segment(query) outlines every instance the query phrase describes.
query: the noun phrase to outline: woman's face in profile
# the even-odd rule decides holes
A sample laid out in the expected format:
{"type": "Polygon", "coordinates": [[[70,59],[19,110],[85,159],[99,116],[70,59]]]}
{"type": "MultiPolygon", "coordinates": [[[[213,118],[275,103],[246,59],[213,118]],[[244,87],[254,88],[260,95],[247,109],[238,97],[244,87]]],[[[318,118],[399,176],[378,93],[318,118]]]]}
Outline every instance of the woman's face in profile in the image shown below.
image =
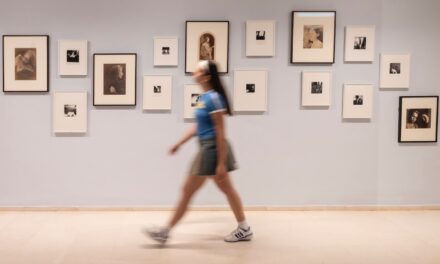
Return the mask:
{"type": "Polygon", "coordinates": [[[202,85],[203,84],[209,81],[209,76],[204,73],[206,72],[199,67],[198,67],[196,71],[193,74],[193,78],[197,83],[202,85]]]}
{"type": "Polygon", "coordinates": [[[315,30],[316,29],[311,28],[313,29],[310,29],[308,34],[311,41],[313,41],[317,40],[317,39],[319,35],[315,30]]]}
{"type": "Polygon", "coordinates": [[[122,79],[124,75],[122,67],[120,65],[116,68],[118,69],[118,78],[121,79],[122,79]]]}

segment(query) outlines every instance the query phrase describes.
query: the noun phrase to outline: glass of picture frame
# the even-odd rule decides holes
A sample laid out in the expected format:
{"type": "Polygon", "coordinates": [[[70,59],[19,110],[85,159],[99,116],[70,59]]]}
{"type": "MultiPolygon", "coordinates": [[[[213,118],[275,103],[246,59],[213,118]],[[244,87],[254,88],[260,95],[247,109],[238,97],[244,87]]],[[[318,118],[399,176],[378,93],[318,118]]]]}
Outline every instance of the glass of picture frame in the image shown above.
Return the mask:
{"type": "Polygon", "coordinates": [[[194,112],[197,107],[199,102],[200,96],[203,92],[203,91],[202,87],[198,84],[188,84],[184,85],[184,119],[194,119],[194,112]]]}
{"type": "Polygon", "coordinates": [[[408,89],[410,85],[410,63],[411,55],[408,53],[404,54],[381,54],[380,69],[380,89],[408,89]]]}
{"type": "Polygon", "coordinates": [[[331,100],[331,94],[332,80],[330,71],[306,71],[302,73],[302,106],[308,107],[319,106],[323,106],[327,107],[330,106],[331,100]]]}
{"type": "Polygon", "coordinates": [[[252,70],[240,69],[234,71],[234,85],[233,110],[236,112],[263,112],[267,111],[267,94],[268,74],[268,70],[252,70]]]}
{"type": "Polygon", "coordinates": [[[3,92],[49,92],[49,35],[3,35],[3,92]]]}
{"type": "Polygon", "coordinates": [[[172,75],[145,75],[143,79],[143,110],[171,110],[172,92],[172,75]]]}
{"type": "Polygon", "coordinates": [[[368,84],[344,84],[343,101],[343,119],[371,119],[373,110],[373,86],[368,84]]]}
{"type": "Polygon", "coordinates": [[[335,59],[336,11],[292,11],[291,30],[291,63],[296,64],[333,64],[335,59]]]}
{"type": "Polygon", "coordinates": [[[246,56],[253,57],[271,57],[275,55],[275,21],[271,20],[250,20],[246,22],[246,56]]]}
{"type": "Polygon", "coordinates": [[[154,66],[178,66],[178,37],[154,37],[154,66]]]}
{"type": "Polygon", "coordinates": [[[87,100],[87,91],[74,91],[70,92],[60,91],[55,91],[53,94],[53,132],[57,134],[60,133],[87,133],[87,128],[88,113],[87,100]]]}
{"type": "Polygon", "coordinates": [[[88,40],[58,40],[58,74],[61,76],[86,76],[88,69],[88,40]]]}
{"type": "Polygon", "coordinates": [[[373,62],[375,57],[375,26],[347,26],[345,29],[345,57],[344,55],[345,62],[373,62]]]}
{"type": "Polygon", "coordinates": [[[219,73],[228,73],[229,38],[229,21],[186,21],[186,36],[185,59],[185,73],[193,73],[197,68],[199,61],[204,60],[211,60],[217,63],[219,73]]]}
{"type": "Polygon", "coordinates": [[[96,53],[93,57],[94,71],[93,76],[94,80],[93,91],[93,102],[94,106],[136,106],[136,65],[137,57],[136,53],[96,53]]]}
{"type": "Polygon", "coordinates": [[[399,109],[398,142],[403,143],[430,142],[437,142],[438,128],[438,112],[439,96],[399,96],[399,109]]]}

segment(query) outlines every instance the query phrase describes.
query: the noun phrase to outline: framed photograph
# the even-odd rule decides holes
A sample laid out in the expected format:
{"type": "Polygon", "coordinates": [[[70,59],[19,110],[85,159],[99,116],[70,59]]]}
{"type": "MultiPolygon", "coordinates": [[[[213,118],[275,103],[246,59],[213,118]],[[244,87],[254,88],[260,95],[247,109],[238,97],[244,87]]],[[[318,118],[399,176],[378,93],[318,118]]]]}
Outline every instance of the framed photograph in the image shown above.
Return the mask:
{"type": "Polygon", "coordinates": [[[275,56],[275,21],[271,20],[251,20],[246,22],[246,56],[265,57],[275,56]]]}
{"type": "Polygon", "coordinates": [[[196,84],[188,84],[184,86],[184,118],[187,119],[193,119],[194,117],[194,112],[198,105],[200,96],[203,92],[202,88],[200,85],[196,84]]]}
{"type": "Polygon", "coordinates": [[[371,119],[373,110],[373,85],[355,84],[344,84],[343,101],[343,119],[371,119]]]}
{"type": "Polygon", "coordinates": [[[331,100],[331,89],[332,83],[331,72],[327,71],[307,71],[302,73],[302,106],[330,106],[331,100]]]}
{"type": "Polygon", "coordinates": [[[3,35],[3,92],[49,92],[49,35],[3,35]]]}
{"type": "Polygon", "coordinates": [[[143,77],[143,110],[171,110],[172,90],[172,76],[168,75],[147,75],[143,77]]]}
{"type": "Polygon", "coordinates": [[[87,67],[88,63],[88,40],[58,40],[58,74],[62,76],[86,76],[88,71],[87,67]]]}
{"type": "Polygon", "coordinates": [[[67,92],[55,91],[53,94],[53,129],[54,133],[87,133],[87,119],[88,114],[87,101],[87,92],[83,91],[67,92]]]}
{"type": "Polygon", "coordinates": [[[96,106],[132,106],[136,105],[136,67],[137,55],[134,53],[98,53],[94,55],[94,72],[93,76],[94,80],[93,93],[93,104],[96,106]]]}
{"type": "Polygon", "coordinates": [[[410,54],[381,54],[380,71],[380,88],[385,89],[408,89],[410,84],[410,54]]]}
{"type": "Polygon", "coordinates": [[[399,118],[398,141],[404,143],[427,142],[437,142],[438,126],[438,112],[439,96],[399,96],[399,118]]]}
{"type": "Polygon", "coordinates": [[[312,11],[292,11],[291,32],[291,63],[296,64],[333,64],[335,56],[335,39],[336,17],[336,11],[320,11],[316,12],[312,11]]]}
{"type": "Polygon", "coordinates": [[[347,26],[345,29],[345,62],[373,62],[375,58],[375,26],[347,26]]]}
{"type": "Polygon", "coordinates": [[[268,72],[267,70],[234,70],[234,85],[233,110],[236,112],[263,112],[267,110],[267,94],[268,72]]]}
{"type": "Polygon", "coordinates": [[[228,73],[229,34],[229,21],[186,21],[186,36],[185,69],[185,73],[194,73],[200,60],[212,60],[216,62],[218,66],[219,73],[228,73]]]}
{"type": "Polygon", "coordinates": [[[154,37],[154,66],[178,66],[178,37],[154,37]]]}

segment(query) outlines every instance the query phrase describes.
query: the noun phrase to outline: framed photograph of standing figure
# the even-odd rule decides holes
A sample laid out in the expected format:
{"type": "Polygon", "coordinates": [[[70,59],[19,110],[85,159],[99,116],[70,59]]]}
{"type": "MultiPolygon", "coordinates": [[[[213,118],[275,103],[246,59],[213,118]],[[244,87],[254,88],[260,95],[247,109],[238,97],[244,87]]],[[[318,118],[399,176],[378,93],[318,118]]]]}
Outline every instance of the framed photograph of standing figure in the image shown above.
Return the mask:
{"type": "Polygon", "coordinates": [[[87,92],[83,91],[67,92],[55,91],[53,94],[53,129],[54,133],[87,133],[87,118],[88,114],[87,107],[87,92]]]}
{"type": "Polygon", "coordinates": [[[404,143],[427,142],[437,142],[438,128],[438,120],[439,96],[399,96],[399,118],[398,141],[404,143]]]}
{"type": "Polygon", "coordinates": [[[49,92],[49,35],[3,35],[3,92],[49,92]]]}
{"type": "Polygon", "coordinates": [[[345,29],[345,54],[344,58],[345,62],[373,62],[375,58],[375,26],[347,26],[345,29]]]}
{"type": "Polygon", "coordinates": [[[203,93],[202,87],[200,85],[196,84],[186,84],[188,85],[184,85],[184,119],[193,119],[194,117],[194,112],[197,107],[198,107],[200,95],[203,93]]]}
{"type": "Polygon", "coordinates": [[[171,110],[172,88],[172,76],[168,75],[147,75],[143,77],[143,110],[171,110]]]}
{"type": "Polygon", "coordinates": [[[88,54],[88,40],[58,40],[58,74],[62,76],[87,76],[88,54]]]}
{"type": "Polygon", "coordinates": [[[229,21],[186,21],[186,44],[185,51],[185,73],[191,73],[195,71],[200,60],[212,60],[216,62],[218,67],[219,73],[228,73],[229,34],[229,21]]]}
{"type": "Polygon", "coordinates": [[[93,104],[96,106],[132,106],[136,105],[136,67],[137,55],[134,53],[98,53],[93,56],[94,71],[93,76],[94,80],[93,93],[93,104]]]}
{"type": "Polygon", "coordinates": [[[251,57],[270,57],[275,55],[275,21],[271,20],[251,20],[246,22],[246,56],[251,57]]]}
{"type": "Polygon", "coordinates": [[[154,37],[154,66],[178,66],[178,37],[154,37]]]}
{"type": "Polygon", "coordinates": [[[234,70],[234,85],[233,110],[236,112],[263,112],[267,110],[267,94],[268,72],[267,70],[234,70]]]}
{"type": "Polygon", "coordinates": [[[385,89],[408,89],[410,84],[410,54],[381,54],[380,71],[380,88],[385,89]]]}
{"type": "Polygon", "coordinates": [[[332,85],[331,72],[327,71],[317,72],[319,71],[306,71],[302,73],[302,106],[308,107],[319,106],[330,106],[331,100],[331,87],[332,85]]]}
{"type": "Polygon", "coordinates": [[[292,11],[291,32],[291,63],[296,64],[333,64],[335,56],[335,40],[336,18],[336,11],[292,11]]]}
{"type": "Polygon", "coordinates": [[[343,94],[343,119],[371,119],[373,110],[373,85],[357,84],[345,84],[343,94]]]}

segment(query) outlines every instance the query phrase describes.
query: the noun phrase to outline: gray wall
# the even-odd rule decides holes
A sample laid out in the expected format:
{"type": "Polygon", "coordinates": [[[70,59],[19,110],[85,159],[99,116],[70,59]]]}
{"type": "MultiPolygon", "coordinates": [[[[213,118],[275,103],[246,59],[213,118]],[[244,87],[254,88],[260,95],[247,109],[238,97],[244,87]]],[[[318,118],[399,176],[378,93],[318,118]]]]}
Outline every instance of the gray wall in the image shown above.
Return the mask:
{"type": "MultiPolygon", "coordinates": [[[[47,94],[0,94],[0,206],[168,206],[176,201],[188,165],[196,149],[195,140],[184,147],[177,157],[166,156],[167,149],[190,126],[182,120],[183,84],[192,83],[191,77],[184,74],[185,20],[230,20],[230,74],[223,79],[230,90],[232,86],[232,71],[236,68],[266,68],[270,70],[268,112],[263,115],[238,115],[228,119],[228,133],[237,154],[241,169],[233,173],[233,177],[246,205],[399,205],[440,204],[440,149],[438,144],[397,144],[398,95],[438,95],[440,24],[440,5],[438,0],[415,1],[405,0],[378,1],[328,0],[239,0],[216,1],[198,0],[136,0],[126,1],[104,0],[57,0],[2,0],[0,12],[0,34],[49,34],[51,38],[51,90],[88,90],[91,98],[92,76],[92,59],[89,60],[89,76],[85,78],[60,78],[57,74],[57,39],[89,39],[91,54],[97,52],[138,52],[138,107],[125,109],[109,108],[97,109],[89,102],[89,133],[81,137],[56,137],[51,132],[51,96],[47,94]],[[336,63],[332,66],[293,66],[289,64],[290,10],[337,10],[336,63]],[[302,70],[332,69],[334,82],[332,104],[329,110],[306,110],[300,108],[300,78],[302,70]],[[377,60],[371,64],[343,64],[344,25],[371,25],[377,26],[377,60]],[[341,120],[342,88],[344,82],[364,82],[374,84],[374,116],[371,122],[348,122],[341,120]],[[407,91],[378,91],[380,51],[387,52],[412,52],[411,88],[407,91]],[[273,19],[277,21],[276,56],[272,58],[245,58],[245,21],[249,19],[273,19]],[[143,74],[173,74],[173,108],[171,113],[142,113],[142,78],[143,74]],[[180,43],[179,68],[153,68],[153,36],[178,35],[180,43]]],[[[200,205],[225,205],[224,198],[210,182],[198,195],[195,202],[200,205]]]]}

